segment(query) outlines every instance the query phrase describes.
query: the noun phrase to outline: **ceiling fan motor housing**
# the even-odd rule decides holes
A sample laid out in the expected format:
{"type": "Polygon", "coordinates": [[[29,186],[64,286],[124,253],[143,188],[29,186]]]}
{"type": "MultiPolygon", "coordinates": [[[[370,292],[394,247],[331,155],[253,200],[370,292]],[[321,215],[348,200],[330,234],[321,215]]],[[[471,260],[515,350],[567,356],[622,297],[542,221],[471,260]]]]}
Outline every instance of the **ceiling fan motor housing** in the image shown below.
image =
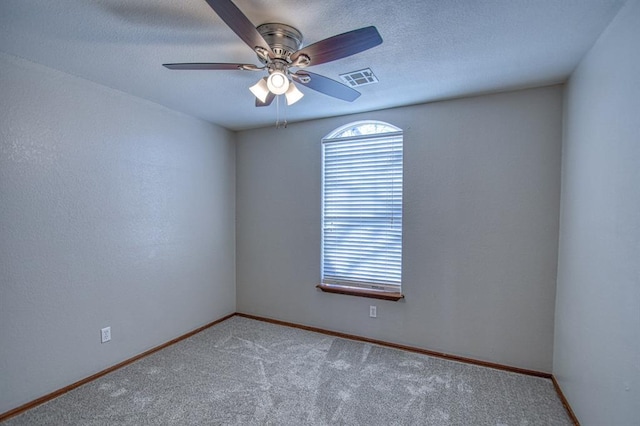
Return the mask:
{"type": "MultiPolygon", "coordinates": [[[[277,23],[266,23],[257,27],[257,30],[269,45],[275,55],[275,59],[281,59],[289,62],[290,56],[301,48],[303,37],[301,32],[295,28],[285,24],[277,23]]],[[[268,60],[258,55],[259,60],[266,65],[268,60]]]]}

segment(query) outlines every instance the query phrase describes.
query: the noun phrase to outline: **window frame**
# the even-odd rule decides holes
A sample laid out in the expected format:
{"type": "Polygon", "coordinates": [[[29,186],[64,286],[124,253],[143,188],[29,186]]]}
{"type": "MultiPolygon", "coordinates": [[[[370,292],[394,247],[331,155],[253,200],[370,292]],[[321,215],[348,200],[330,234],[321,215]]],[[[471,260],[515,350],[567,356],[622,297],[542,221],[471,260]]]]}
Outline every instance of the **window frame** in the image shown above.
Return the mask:
{"type": "MultiPolygon", "coordinates": [[[[402,289],[402,229],[404,154],[404,132],[396,126],[385,122],[374,120],[366,120],[353,122],[337,128],[322,139],[321,222],[321,279],[318,288],[326,292],[359,296],[388,300],[399,300],[403,298],[402,289]],[[399,138],[400,158],[400,166],[398,171],[397,164],[388,166],[379,165],[379,169],[388,170],[392,173],[384,183],[392,187],[392,195],[386,195],[389,205],[385,207],[391,219],[388,229],[393,233],[398,233],[397,224],[393,224],[398,205],[396,199],[398,194],[393,194],[394,187],[399,179],[400,183],[399,189],[400,195],[399,240],[395,238],[396,246],[399,242],[399,254],[397,248],[384,253],[385,256],[389,254],[399,257],[399,267],[389,269],[394,271],[394,279],[384,282],[375,276],[371,282],[365,280],[361,281],[348,278],[343,277],[336,279],[334,277],[326,278],[325,245],[327,224],[325,218],[327,207],[325,194],[327,190],[325,166],[326,166],[326,147],[331,144],[350,143],[361,141],[370,141],[374,143],[381,139],[399,138]],[[368,133],[358,134],[349,130],[363,129],[372,125],[385,130],[368,133]]],[[[394,150],[399,141],[388,141],[394,150]]],[[[364,242],[357,250],[368,247],[364,242]]],[[[365,150],[362,146],[353,148],[365,150]]],[[[376,234],[379,238],[380,230],[376,234]]],[[[397,163],[397,158],[392,160],[397,163]]],[[[384,199],[375,201],[383,202],[384,199]]]]}

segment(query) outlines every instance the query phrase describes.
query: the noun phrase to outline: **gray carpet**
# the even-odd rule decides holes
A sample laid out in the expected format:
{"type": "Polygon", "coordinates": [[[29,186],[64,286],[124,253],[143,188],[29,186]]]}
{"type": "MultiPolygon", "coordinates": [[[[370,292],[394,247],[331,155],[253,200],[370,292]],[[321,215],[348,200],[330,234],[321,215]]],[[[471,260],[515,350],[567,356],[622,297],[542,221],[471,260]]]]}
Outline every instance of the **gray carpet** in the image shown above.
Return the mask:
{"type": "Polygon", "coordinates": [[[570,421],[549,380],[490,369],[266,323],[235,316],[192,337],[90,383],[7,421],[6,426],[27,425],[358,425],[571,425],[570,421]]]}

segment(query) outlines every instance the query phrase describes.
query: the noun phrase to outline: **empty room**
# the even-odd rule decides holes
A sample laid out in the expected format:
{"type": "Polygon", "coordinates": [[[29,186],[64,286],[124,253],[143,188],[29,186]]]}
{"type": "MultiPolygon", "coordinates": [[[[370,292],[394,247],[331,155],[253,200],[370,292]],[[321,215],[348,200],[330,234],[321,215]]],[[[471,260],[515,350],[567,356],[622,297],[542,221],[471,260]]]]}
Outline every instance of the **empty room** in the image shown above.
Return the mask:
{"type": "Polygon", "coordinates": [[[326,0],[3,0],[0,4],[0,424],[15,425],[637,425],[640,421],[640,0],[411,0],[398,2],[326,0]]]}

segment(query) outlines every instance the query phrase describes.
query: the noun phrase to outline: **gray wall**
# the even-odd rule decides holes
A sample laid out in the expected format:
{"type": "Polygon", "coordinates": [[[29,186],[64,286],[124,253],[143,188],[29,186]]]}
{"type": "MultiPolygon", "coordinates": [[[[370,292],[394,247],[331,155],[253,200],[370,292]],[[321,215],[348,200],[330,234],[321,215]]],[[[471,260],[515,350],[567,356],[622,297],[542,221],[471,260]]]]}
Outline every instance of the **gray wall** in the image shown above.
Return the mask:
{"type": "Polygon", "coordinates": [[[562,204],[553,371],[570,403],[583,425],[637,425],[640,418],[640,49],[640,2],[633,0],[625,5],[571,77],[566,91],[565,132],[563,152],[562,204]]]}
{"type": "Polygon", "coordinates": [[[562,86],[544,88],[435,103],[295,124],[286,129],[271,128],[239,132],[237,150],[237,307],[243,312],[516,366],[550,372],[552,365],[553,324],[557,263],[562,123],[562,86]],[[321,138],[337,127],[362,118],[382,120],[403,128],[405,140],[405,170],[403,282],[404,302],[391,302],[324,293],[314,289],[320,278],[321,138]],[[378,305],[378,319],[368,318],[368,306],[378,305]]]}
{"type": "Polygon", "coordinates": [[[0,413],[62,387],[216,319],[235,311],[235,148],[232,134],[219,127],[173,112],[159,106],[35,64],[0,54],[0,311],[0,413]],[[112,326],[112,342],[100,345],[100,327],[112,326]]]}

